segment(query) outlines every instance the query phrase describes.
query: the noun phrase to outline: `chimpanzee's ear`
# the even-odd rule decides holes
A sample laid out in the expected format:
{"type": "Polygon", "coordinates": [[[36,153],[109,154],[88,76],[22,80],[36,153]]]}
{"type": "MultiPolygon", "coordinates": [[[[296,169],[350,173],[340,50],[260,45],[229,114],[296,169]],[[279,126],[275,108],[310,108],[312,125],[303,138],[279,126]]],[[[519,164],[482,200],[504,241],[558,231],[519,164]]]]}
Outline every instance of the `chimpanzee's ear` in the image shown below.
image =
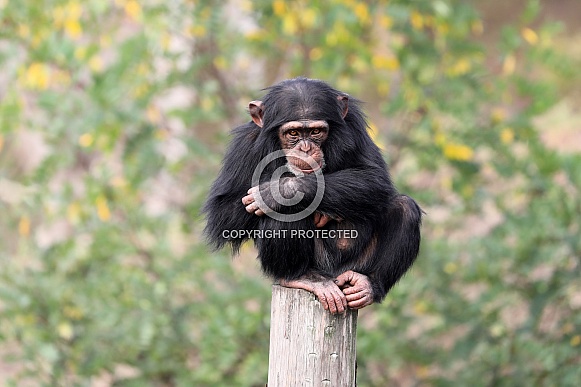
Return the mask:
{"type": "Polygon", "coordinates": [[[337,96],[337,100],[338,100],[341,107],[341,112],[343,120],[346,116],[348,112],[348,103],[349,99],[347,95],[339,95],[341,96],[337,96]]]}
{"type": "Polygon", "coordinates": [[[251,116],[254,123],[260,127],[263,127],[263,123],[264,107],[262,101],[251,101],[249,104],[249,112],[251,116]]]}

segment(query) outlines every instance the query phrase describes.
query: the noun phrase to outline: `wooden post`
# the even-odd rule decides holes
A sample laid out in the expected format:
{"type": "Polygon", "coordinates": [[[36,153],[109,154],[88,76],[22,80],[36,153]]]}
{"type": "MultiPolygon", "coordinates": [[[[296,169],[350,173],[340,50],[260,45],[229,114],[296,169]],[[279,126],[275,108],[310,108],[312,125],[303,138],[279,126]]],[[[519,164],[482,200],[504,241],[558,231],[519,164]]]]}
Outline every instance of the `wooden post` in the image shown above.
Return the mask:
{"type": "Polygon", "coordinates": [[[278,285],[273,285],[272,295],[269,362],[268,387],[302,386],[347,387],[355,387],[356,373],[356,335],[357,311],[349,309],[345,315],[333,315],[323,309],[320,303],[313,294],[303,290],[286,288],[278,285]]]}

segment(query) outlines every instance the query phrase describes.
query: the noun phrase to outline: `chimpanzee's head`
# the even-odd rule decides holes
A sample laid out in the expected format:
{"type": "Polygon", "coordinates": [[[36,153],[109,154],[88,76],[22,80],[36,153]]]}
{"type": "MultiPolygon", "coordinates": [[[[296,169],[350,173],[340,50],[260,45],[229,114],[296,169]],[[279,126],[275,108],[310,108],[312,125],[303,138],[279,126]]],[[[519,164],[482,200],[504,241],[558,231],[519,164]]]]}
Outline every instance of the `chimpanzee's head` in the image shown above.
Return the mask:
{"type": "Polygon", "coordinates": [[[313,173],[326,166],[322,147],[329,136],[330,130],[338,124],[342,124],[348,112],[349,100],[347,95],[338,91],[321,81],[303,78],[297,78],[282,82],[267,89],[269,91],[262,101],[253,101],[249,103],[249,112],[255,124],[262,128],[268,135],[277,135],[279,147],[285,151],[288,169],[296,175],[313,173]]]}

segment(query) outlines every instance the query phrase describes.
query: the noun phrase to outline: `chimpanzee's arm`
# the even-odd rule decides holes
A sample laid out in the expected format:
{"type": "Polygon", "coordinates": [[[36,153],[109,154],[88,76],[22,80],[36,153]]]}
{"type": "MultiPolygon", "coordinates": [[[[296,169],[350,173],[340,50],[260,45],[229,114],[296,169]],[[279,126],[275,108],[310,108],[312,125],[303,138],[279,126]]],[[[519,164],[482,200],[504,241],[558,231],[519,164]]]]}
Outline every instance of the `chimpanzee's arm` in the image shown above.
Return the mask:
{"type": "MultiPolygon", "coordinates": [[[[354,168],[347,169],[324,175],[325,188],[323,198],[317,209],[317,211],[350,221],[368,221],[376,217],[384,209],[392,199],[398,195],[386,171],[379,168],[354,168]]],[[[314,185],[312,177],[304,180],[303,188],[310,193],[316,189],[316,181],[314,185]]]]}
{"type": "Polygon", "coordinates": [[[250,123],[237,128],[233,132],[234,137],[226,153],[220,174],[212,186],[203,209],[207,220],[204,232],[210,244],[217,248],[221,248],[227,243],[231,244],[235,253],[247,237],[230,237],[231,231],[252,230],[258,227],[259,219],[255,216],[246,212],[240,202],[240,198],[245,195],[252,178],[253,166],[257,165],[262,155],[254,151],[254,144],[259,128],[250,123]]]}
{"type": "Polygon", "coordinates": [[[353,221],[364,221],[375,218],[381,212],[386,209],[390,201],[397,197],[397,192],[390,180],[389,176],[385,170],[380,168],[351,168],[323,175],[323,180],[312,174],[302,177],[286,177],[279,180],[280,191],[285,198],[291,197],[300,192],[305,196],[300,202],[292,206],[288,207],[280,203],[274,198],[269,183],[263,183],[259,187],[251,189],[248,195],[244,197],[243,203],[248,206],[247,210],[251,212],[255,210],[261,215],[261,201],[274,211],[282,213],[295,213],[307,207],[316,199],[318,184],[324,184],[321,201],[316,211],[338,218],[353,221]],[[256,193],[260,188],[260,199],[256,193]]]}

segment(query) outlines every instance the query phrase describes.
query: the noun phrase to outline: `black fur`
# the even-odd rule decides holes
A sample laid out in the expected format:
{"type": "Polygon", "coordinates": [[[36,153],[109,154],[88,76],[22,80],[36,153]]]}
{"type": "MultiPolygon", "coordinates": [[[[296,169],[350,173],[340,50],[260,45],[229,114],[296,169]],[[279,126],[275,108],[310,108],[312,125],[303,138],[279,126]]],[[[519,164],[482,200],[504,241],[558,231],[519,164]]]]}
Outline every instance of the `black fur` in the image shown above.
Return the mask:
{"type": "MultiPolygon", "coordinates": [[[[223,237],[223,230],[287,230],[287,238],[258,238],[254,240],[264,272],[275,279],[295,279],[309,272],[315,272],[331,279],[349,269],[369,276],[373,287],[374,301],[380,302],[391,288],[412,265],[418,254],[420,242],[421,209],[413,199],[399,194],[391,181],[387,167],[378,148],[367,133],[368,126],[359,101],[349,97],[347,114],[343,120],[341,104],[337,98],[346,95],[323,82],[304,78],[298,78],[284,81],[269,88],[263,99],[264,108],[263,127],[259,127],[252,121],[233,130],[233,139],[225,156],[222,170],[213,185],[204,209],[207,219],[205,233],[210,243],[218,249],[229,243],[236,254],[245,238],[227,239],[223,237]],[[325,120],[329,125],[328,138],[322,146],[326,164],[324,170],[325,192],[317,211],[343,221],[330,221],[323,229],[328,230],[345,229],[358,231],[358,238],[353,240],[347,249],[339,249],[336,240],[328,239],[289,238],[290,230],[315,230],[313,216],[292,223],[282,222],[268,217],[247,213],[241,201],[251,186],[252,175],[257,164],[269,153],[281,149],[278,134],[279,127],[286,122],[300,119],[325,120]]],[[[293,208],[285,208],[290,213],[295,213],[306,207],[315,195],[316,183],[314,175],[295,177],[306,197],[293,208]]],[[[284,160],[279,159],[268,168],[261,181],[267,180],[274,169],[284,164],[284,160]]]]}

